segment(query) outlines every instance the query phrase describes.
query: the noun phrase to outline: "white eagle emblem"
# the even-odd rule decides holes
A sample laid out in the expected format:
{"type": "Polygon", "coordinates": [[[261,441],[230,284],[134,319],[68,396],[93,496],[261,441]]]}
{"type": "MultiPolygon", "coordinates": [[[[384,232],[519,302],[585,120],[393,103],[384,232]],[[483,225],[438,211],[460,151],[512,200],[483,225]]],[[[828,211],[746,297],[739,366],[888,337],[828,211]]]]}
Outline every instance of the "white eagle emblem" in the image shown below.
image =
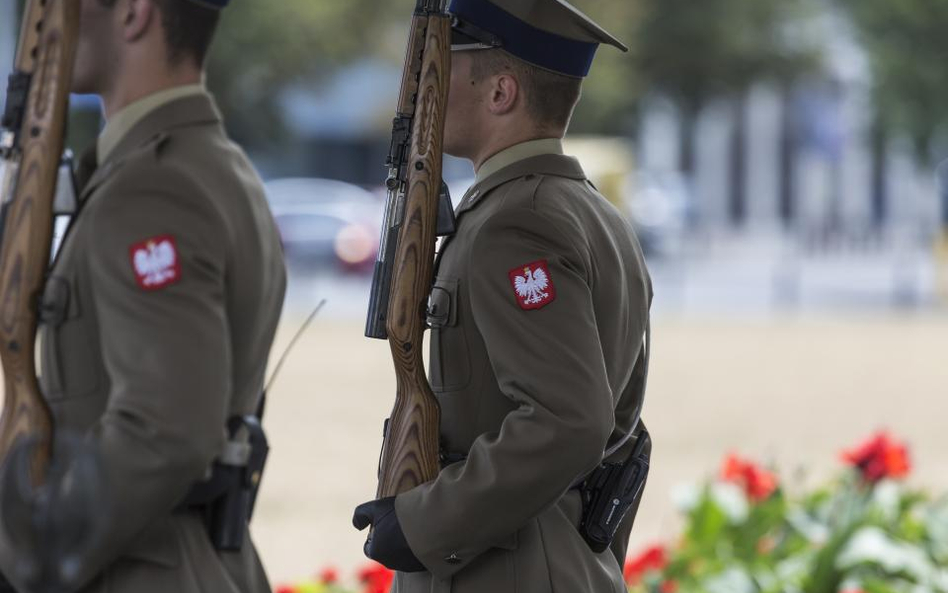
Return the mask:
{"type": "Polygon", "coordinates": [[[554,293],[552,282],[544,260],[516,268],[509,273],[520,306],[525,309],[538,309],[554,299],[554,293]]]}
{"type": "Polygon", "coordinates": [[[541,268],[534,270],[528,267],[524,267],[524,275],[518,275],[515,280],[515,288],[519,296],[524,299],[524,304],[537,304],[549,297],[549,293],[543,291],[549,286],[548,276],[545,271],[541,268]]]}
{"type": "Polygon", "coordinates": [[[132,257],[134,268],[140,285],[144,288],[157,288],[176,280],[179,274],[179,270],[176,249],[170,237],[150,240],[133,248],[132,257]]]}

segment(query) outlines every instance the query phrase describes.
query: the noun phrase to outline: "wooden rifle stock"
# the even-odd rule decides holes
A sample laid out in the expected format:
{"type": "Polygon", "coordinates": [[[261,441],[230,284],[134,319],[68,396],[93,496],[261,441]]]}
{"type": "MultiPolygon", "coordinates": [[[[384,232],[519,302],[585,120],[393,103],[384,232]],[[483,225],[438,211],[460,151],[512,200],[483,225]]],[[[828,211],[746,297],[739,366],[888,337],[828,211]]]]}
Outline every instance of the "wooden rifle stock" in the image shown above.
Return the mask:
{"type": "Polygon", "coordinates": [[[416,15],[416,24],[412,30],[398,110],[401,115],[407,110],[406,102],[414,98],[411,146],[407,163],[407,181],[400,219],[397,246],[394,253],[386,327],[393,357],[397,382],[396,402],[387,426],[381,461],[377,494],[379,498],[396,495],[435,478],[440,470],[439,459],[440,408],[427,380],[422,351],[426,304],[431,289],[438,209],[441,194],[443,134],[450,79],[450,22],[442,1],[423,17],[416,15]],[[411,74],[412,52],[423,31],[424,53],[417,82],[413,82],[411,74]]]}
{"type": "Polygon", "coordinates": [[[4,133],[2,150],[5,161],[2,202],[0,256],[0,357],[4,378],[3,412],[0,418],[0,459],[6,459],[13,446],[25,438],[36,440],[31,469],[34,485],[41,483],[51,454],[53,428],[51,414],[38,385],[34,357],[39,303],[49,262],[53,223],[52,206],[63,147],[74,58],[79,26],[79,0],[29,0],[25,10],[14,69],[28,89],[22,108],[4,133]]]}

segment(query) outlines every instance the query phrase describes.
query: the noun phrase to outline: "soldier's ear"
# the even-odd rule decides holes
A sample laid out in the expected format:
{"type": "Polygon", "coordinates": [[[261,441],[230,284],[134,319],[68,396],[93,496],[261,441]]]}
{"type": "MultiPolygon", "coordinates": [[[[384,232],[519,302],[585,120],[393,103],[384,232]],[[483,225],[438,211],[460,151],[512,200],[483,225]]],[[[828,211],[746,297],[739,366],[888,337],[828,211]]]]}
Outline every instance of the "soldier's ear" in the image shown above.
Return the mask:
{"type": "Polygon", "coordinates": [[[123,28],[122,33],[124,41],[129,43],[138,41],[148,33],[153,24],[159,22],[157,12],[158,8],[155,4],[154,0],[123,0],[121,7],[124,13],[123,28]]]}
{"type": "Polygon", "coordinates": [[[488,108],[491,113],[498,116],[507,115],[516,109],[522,98],[522,92],[519,81],[512,74],[503,73],[492,77],[491,80],[490,96],[488,100],[488,108]]]}

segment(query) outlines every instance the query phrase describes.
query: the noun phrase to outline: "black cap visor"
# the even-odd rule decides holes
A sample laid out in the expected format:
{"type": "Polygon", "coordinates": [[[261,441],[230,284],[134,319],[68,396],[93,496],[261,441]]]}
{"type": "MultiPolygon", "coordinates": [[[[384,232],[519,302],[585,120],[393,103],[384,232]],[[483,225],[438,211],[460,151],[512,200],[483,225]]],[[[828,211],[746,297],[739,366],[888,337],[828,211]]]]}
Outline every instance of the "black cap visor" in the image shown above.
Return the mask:
{"type": "Polygon", "coordinates": [[[451,51],[460,51],[497,48],[504,46],[500,38],[484,30],[463,21],[455,17],[452,22],[451,39],[451,51]]]}

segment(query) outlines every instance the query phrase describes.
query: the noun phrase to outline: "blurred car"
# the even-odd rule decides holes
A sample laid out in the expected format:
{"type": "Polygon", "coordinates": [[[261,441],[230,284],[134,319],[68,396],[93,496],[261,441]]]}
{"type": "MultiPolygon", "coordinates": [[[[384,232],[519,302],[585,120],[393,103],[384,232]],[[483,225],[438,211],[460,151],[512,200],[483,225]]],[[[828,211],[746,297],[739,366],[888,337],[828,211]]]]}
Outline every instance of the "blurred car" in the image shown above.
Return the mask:
{"type": "Polygon", "coordinates": [[[358,186],[342,181],[332,179],[297,177],[289,177],[270,180],[264,183],[271,209],[289,209],[295,206],[316,204],[323,205],[335,205],[347,207],[373,207],[378,206],[378,198],[368,191],[358,186]]]}
{"type": "Polygon", "coordinates": [[[331,267],[350,272],[370,272],[377,254],[382,204],[373,194],[357,186],[341,181],[317,178],[285,178],[265,182],[265,188],[269,204],[280,233],[287,259],[290,264],[311,268],[331,267]]]}

